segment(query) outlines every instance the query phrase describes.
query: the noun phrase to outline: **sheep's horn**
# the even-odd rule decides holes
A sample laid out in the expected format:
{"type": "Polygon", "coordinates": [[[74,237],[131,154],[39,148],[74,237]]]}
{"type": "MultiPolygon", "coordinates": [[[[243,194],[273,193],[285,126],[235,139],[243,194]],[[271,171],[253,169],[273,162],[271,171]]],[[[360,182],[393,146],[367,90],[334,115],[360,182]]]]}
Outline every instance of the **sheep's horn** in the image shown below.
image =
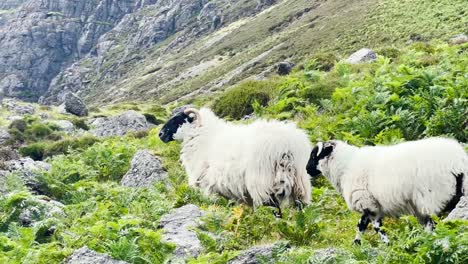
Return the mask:
{"type": "Polygon", "coordinates": [[[317,144],[318,150],[316,156],[317,154],[317,158],[319,156],[323,148],[323,144],[325,143],[322,142],[318,142],[317,144]]]}
{"type": "Polygon", "coordinates": [[[200,114],[198,110],[194,108],[187,108],[189,109],[185,109],[184,112],[185,114],[190,116],[191,114],[192,116],[196,121],[199,127],[201,124],[201,118],[200,114]]]}

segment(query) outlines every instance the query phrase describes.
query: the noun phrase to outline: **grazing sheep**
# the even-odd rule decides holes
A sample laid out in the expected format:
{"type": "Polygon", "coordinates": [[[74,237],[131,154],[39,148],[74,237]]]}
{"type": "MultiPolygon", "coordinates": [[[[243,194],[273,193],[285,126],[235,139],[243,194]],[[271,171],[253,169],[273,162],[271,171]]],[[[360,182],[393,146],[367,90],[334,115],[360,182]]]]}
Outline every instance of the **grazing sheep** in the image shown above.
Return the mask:
{"type": "Polygon", "coordinates": [[[430,216],[432,214],[438,215],[453,209],[462,196],[468,189],[468,181],[463,179],[468,175],[468,156],[461,145],[456,140],[441,138],[430,138],[421,140],[402,143],[392,146],[359,147],[353,146],[341,141],[319,142],[312,151],[307,166],[307,172],[312,176],[323,174],[342,195],[349,208],[358,212],[362,213],[355,242],[360,244],[360,237],[372,219],[374,228],[380,235],[382,240],[388,244],[388,239],[385,233],[381,230],[383,216],[390,216],[397,217],[403,214],[410,214],[416,216],[420,223],[425,225],[427,230],[432,230],[434,223],[430,216]]]}
{"type": "Polygon", "coordinates": [[[307,135],[292,123],[259,120],[249,124],[234,124],[218,118],[210,109],[204,108],[198,110],[191,108],[174,115],[163,127],[159,134],[160,139],[166,143],[173,140],[182,140],[181,161],[188,175],[189,184],[200,188],[207,193],[216,193],[228,198],[254,206],[267,205],[277,207],[281,217],[281,211],[280,204],[294,202],[298,205],[303,203],[310,204],[311,190],[310,181],[306,171],[307,157],[310,152],[311,148],[307,135]]]}

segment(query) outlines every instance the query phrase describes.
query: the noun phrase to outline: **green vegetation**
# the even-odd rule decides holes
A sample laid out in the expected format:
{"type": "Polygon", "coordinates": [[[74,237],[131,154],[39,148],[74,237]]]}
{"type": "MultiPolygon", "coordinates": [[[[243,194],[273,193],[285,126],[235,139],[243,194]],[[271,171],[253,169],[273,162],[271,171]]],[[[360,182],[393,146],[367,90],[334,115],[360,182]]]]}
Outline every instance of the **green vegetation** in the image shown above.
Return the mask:
{"type": "MultiPolygon", "coordinates": [[[[234,203],[217,196],[207,196],[187,184],[185,173],[179,161],[179,143],[163,144],[158,138],[158,128],[125,136],[99,140],[85,135],[75,139],[67,137],[54,141],[49,138],[58,131],[53,127],[31,116],[10,123],[10,131],[25,144],[20,153],[52,163],[52,170],[40,174],[38,188],[43,196],[38,196],[29,192],[20,178],[14,174],[8,175],[6,187],[11,193],[0,197],[0,263],[59,263],[76,249],[85,245],[92,249],[132,263],[164,263],[174,249],[173,245],[161,242],[161,232],[158,228],[159,218],[173,208],[193,202],[207,212],[202,224],[195,230],[205,249],[198,258],[188,260],[189,263],[225,263],[243,250],[255,245],[274,243],[273,262],[278,263],[468,263],[468,226],[466,221],[439,222],[434,233],[426,233],[414,217],[408,216],[397,219],[385,219],[385,229],[391,241],[389,247],[383,244],[376,233],[371,230],[365,233],[362,247],[351,244],[359,214],[348,210],[343,200],[324,178],[314,181],[313,203],[302,211],[284,208],[284,219],[274,218],[269,207],[252,208],[234,203]],[[168,183],[159,183],[148,189],[125,188],[118,184],[127,171],[134,153],[140,149],[150,149],[161,157],[169,175],[168,183]],[[47,210],[37,199],[54,199],[64,204],[64,215],[59,214],[46,218],[37,217],[37,223],[32,226],[22,224],[19,218],[20,211],[27,206],[36,206],[40,212],[47,210]],[[314,254],[320,249],[334,248],[336,254],[328,257],[314,254]]],[[[468,86],[466,75],[468,63],[468,44],[454,46],[415,43],[404,49],[383,48],[377,61],[365,64],[351,65],[341,62],[329,54],[317,54],[305,63],[302,70],[268,81],[248,81],[213,98],[198,98],[196,104],[212,104],[216,112],[227,118],[238,119],[254,110],[258,117],[294,120],[309,133],[311,141],[339,138],[355,144],[388,144],[425,137],[443,135],[467,142],[468,86]]],[[[133,104],[127,103],[100,109],[98,114],[110,115],[131,109],[147,113],[147,118],[166,119],[169,110],[156,104],[133,104]]],[[[85,123],[83,119],[75,119],[74,124],[85,123]]]]}

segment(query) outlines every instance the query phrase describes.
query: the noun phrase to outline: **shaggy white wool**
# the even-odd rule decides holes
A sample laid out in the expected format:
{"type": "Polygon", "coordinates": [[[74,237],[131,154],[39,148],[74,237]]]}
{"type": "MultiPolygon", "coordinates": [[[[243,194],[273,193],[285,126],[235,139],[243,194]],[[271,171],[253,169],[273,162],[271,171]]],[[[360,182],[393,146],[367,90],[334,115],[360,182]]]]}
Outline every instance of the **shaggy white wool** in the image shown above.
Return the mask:
{"type": "Polygon", "coordinates": [[[403,214],[410,214],[420,217],[433,214],[439,214],[456,192],[456,180],[455,175],[464,174],[463,186],[465,195],[468,189],[468,156],[461,145],[455,140],[443,138],[429,138],[422,140],[407,142],[391,146],[381,146],[357,148],[340,141],[332,141],[335,145],[333,152],[329,157],[319,161],[318,168],[324,175],[328,177],[336,189],[341,192],[349,208],[362,213],[365,208],[377,214],[399,216],[403,214]]]}
{"type": "Polygon", "coordinates": [[[197,186],[207,193],[218,193],[228,198],[237,200],[257,206],[269,201],[272,193],[280,195],[280,202],[285,203],[298,200],[306,204],[310,203],[311,189],[309,177],[306,171],[306,166],[311,149],[307,135],[293,123],[259,120],[249,124],[233,124],[216,117],[212,111],[203,107],[199,112],[200,120],[182,125],[174,136],[175,140],[182,140],[181,161],[187,172],[190,185],[197,186]]]}

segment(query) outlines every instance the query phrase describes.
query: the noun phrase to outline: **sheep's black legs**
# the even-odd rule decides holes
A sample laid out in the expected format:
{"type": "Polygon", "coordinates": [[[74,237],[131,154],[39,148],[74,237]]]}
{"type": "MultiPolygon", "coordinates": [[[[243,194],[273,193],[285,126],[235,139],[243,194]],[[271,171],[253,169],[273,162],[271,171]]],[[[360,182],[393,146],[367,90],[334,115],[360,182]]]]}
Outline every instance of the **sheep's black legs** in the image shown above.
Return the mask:
{"type": "Polygon", "coordinates": [[[379,234],[382,241],[387,244],[389,243],[389,240],[385,232],[386,231],[381,230],[382,222],[382,217],[376,217],[373,221],[373,226],[375,231],[379,234]]]}
{"type": "Polygon", "coordinates": [[[279,201],[278,200],[274,194],[273,193],[270,197],[270,201],[268,203],[264,203],[264,205],[269,206],[271,206],[277,208],[277,211],[273,210],[273,215],[277,218],[282,218],[282,212],[279,201]]]}
{"type": "Polygon", "coordinates": [[[300,211],[303,210],[304,205],[303,205],[302,201],[298,200],[295,200],[295,208],[300,211]]]}
{"type": "Polygon", "coordinates": [[[433,230],[436,224],[435,223],[432,218],[428,215],[425,215],[419,218],[418,219],[420,223],[420,224],[425,226],[425,230],[428,232],[434,231],[433,230]]]}
{"type": "Polygon", "coordinates": [[[361,243],[361,237],[364,232],[369,224],[370,222],[370,213],[368,210],[364,210],[364,212],[362,216],[358,222],[357,228],[357,232],[354,241],[354,243],[360,245],[361,243]]]}

